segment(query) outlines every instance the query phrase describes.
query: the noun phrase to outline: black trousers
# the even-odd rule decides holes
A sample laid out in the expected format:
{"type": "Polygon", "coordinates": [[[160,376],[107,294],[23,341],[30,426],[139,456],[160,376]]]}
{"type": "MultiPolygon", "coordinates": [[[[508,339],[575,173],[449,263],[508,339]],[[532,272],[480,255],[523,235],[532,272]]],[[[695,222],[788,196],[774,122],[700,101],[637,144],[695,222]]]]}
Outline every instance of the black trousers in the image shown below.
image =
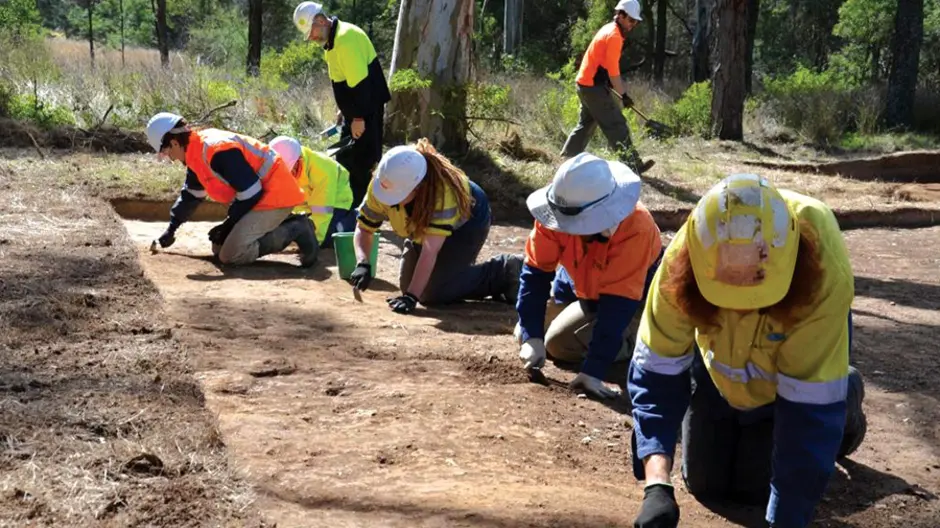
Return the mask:
{"type": "MultiPolygon", "coordinates": [[[[384,116],[384,104],[373,113],[363,117],[365,128],[364,132],[351,148],[336,155],[336,161],[348,170],[350,174],[350,185],[353,195],[353,209],[358,208],[361,204],[366,194],[373,170],[380,160],[382,155],[384,116]]],[[[343,128],[341,138],[345,139],[351,135],[351,119],[348,119],[343,128]]]]}

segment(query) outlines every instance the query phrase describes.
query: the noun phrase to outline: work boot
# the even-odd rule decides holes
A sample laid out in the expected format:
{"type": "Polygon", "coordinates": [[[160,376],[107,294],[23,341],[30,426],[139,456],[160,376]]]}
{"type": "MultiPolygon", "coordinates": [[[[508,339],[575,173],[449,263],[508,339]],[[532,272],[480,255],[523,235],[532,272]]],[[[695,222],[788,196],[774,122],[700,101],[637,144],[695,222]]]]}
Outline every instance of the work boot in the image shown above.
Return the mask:
{"type": "Polygon", "coordinates": [[[864,384],[862,376],[856,368],[849,366],[848,391],[846,401],[846,424],[841,444],[837,456],[838,461],[855,452],[861,444],[867,432],[867,419],[863,411],[862,405],[864,398],[864,384]]]}
{"type": "Polygon", "coordinates": [[[524,260],[521,255],[502,255],[504,262],[505,286],[503,291],[498,295],[493,298],[514,306],[517,302],[520,285],[520,277],[524,260]]]}
{"type": "Polygon", "coordinates": [[[279,252],[283,250],[293,242],[297,243],[301,256],[301,267],[310,267],[316,263],[319,249],[316,239],[312,222],[306,216],[296,216],[288,219],[276,228],[259,239],[259,257],[279,252]]]}

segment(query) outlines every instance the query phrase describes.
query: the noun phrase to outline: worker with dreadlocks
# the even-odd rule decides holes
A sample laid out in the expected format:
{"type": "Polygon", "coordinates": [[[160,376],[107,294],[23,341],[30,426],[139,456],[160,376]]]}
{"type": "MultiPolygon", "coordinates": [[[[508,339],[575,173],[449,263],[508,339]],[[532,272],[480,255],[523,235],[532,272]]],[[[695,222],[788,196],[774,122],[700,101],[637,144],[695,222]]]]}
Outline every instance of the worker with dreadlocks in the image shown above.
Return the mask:
{"type": "Polygon", "coordinates": [[[352,147],[337,154],[337,160],[349,170],[354,205],[360,204],[366,192],[374,166],[382,156],[382,139],[384,115],[384,105],[391,100],[390,92],[373,44],[366,33],[357,26],[328,15],[321,4],[307,1],[299,4],[294,11],[293,19],[296,26],[306,39],[322,44],[337,108],[337,123],[343,123],[341,142],[355,141],[352,147]]]}
{"type": "Polygon", "coordinates": [[[598,31],[584,54],[576,80],[577,93],[580,101],[580,115],[578,124],[568,137],[561,153],[563,157],[571,157],[584,151],[598,127],[604,134],[611,150],[617,152],[620,157],[636,174],[641,175],[653,166],[653,160],[642,160],[632,142],[628,125],[621,109],[633,107],[633,99],[627,94],[620,76],[620,59],[625,38],[642,20],[639,0],[620,0],[615,7],[613,20],[598,31]],[[610,93],[611,88],[620,100],[615,100],[610,93]]]}
{"type": "Polygon", "coordinates": [[[250,263],[265,255],[281,251],[293,242],[297,242],[301,255],[301,266],[310,267],[317,261],[318,247],[312,226],[305,218],[289,218],[293,208],[303,202],[303,192],[284,161],[267,145],[253,138],[224,130],[191,126],[179,115],[161,111],[147,123],[146,132],[149,143],[160,155],[187,166],[187,176],[179,197],[171,209],[169,227],[158,240],[164,249],[174,243],[176,230],[190,218],[197,207],[206,197],[229,206],[227,219],[208,232],[213,251],[222,264],[242,265],[250,263]]]}
{"type": "Polygon", "coordinates": [[[741,173],[722,180],[702,198],[670,244],[650,288],[628,377],[634,420],[634,474],[645,483],[645,498],[635,526],[642,528],[676,527],[680,515],[670,478],[678,430],[682,431],[682,474],[688,490],[699,499],[766,505],[766,521],[778,528],[808,527],[838,460],[858,448],[866,432],[866,420],[861,407],[864,391],[861,375],[849,365],[852,332],[850,308],[854,295],[854,281],[848,253],[836,218],[827,206],[812,198],[776,188],[764,178],[741,173]]]}
{"type": "Polygon", "coordinates": [[[349,280],[359,290],[367,289],[371,280],[371,268],[375,263],[368,261],[375,231],[388,220],[394,232],[405,239],[399,278],[401,294],[388,300],[390,308],[397,313],[411,314],[419,302],[427,306],[440,305],[468,299],[480,300],[489,298],[511,303],[516,300],[522,259],[516,255],[500,255],[478,264],[474,264],[487,238],[491,224],[491,212],[488,198],[481,188],[435,149],[425,138],[413,145],[398,146],[391,149],[382,157],[363,203],[360,207],[354,242],[358,263],[349,280]]]}
{"type": "Polygon", "coordinates": [[[536,222],[528,237],[517,307],[519,318],[515,336],[521,346],[520,355],[526,369],[540,369],[549,355],[556,361],[579,364],[579,373],[570,385],[599,398],[617,398],[620,392],[603,384],[610,366],[618,359],[627,360],[632,352],[632,338],[627,329],[640,309],[647,289],[663,250],[660,231],[649,211],[639,201],[641,181],[624,163],[607,161],[583,152],[561,164],[549,186],[533,192],[526,202],[536,222]]]}
{"type": "Polygon", "coordinates": [[[337,232],[351,232],[355,227],[356,215],[352,208],[353,202],[349,182],[349,172],[331,157],[301,145],[298,140],[287,136],[278,136],[271,141],[270,147],[275,150],[290,168],[305,195],[304,203],[294,209],[294,213],[307,216],[313,224],[321,248],[332,245],[332,235],[337,232]]]}

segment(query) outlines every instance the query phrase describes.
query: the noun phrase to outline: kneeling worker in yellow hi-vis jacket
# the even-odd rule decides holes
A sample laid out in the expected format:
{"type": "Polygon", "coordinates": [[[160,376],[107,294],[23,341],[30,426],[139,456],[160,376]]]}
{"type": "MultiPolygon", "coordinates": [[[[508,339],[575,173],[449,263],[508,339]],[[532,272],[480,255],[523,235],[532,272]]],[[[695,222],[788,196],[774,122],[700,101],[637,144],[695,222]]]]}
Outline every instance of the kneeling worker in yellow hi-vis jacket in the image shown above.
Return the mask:
{"type": "Polygon", "coordinates": [[[849,365],[852,336],[851,306],[854,295],[854,276],[837,219],[826,205],[810,197],[774,188],[766,179],[750,174],[737,174],[718,182],[700,201],[671,242],[651,285],[628,377],[634,419],[633,452],[635,477],[645,481],[645,497],[635,528],[669,528],[677,526],[680,515],[669,474],[681,424],[682,473],[687,488],[697,499],[766,505],[766,520],[774,528],[803,528],[809,525],[838,459],[851,454],[863,441],[867,423],[861,406],[865,391],[860,374],[849,365]]]}
{"type": "Polygon", "coordinates": [[[304,203],[294,208],[294,214],[308,215],[314,226],[317,240],[321,248],[328,247],[332,242],[332,234],[340,232],[352,232],[356,224],[356,213],[353,209],[353,197],[349,182],[349,172],[331,157],[303,146],[295,139],[287,136],[279,136],[271,141],[270,145],[287,164],[304,192],[304,203]]]}

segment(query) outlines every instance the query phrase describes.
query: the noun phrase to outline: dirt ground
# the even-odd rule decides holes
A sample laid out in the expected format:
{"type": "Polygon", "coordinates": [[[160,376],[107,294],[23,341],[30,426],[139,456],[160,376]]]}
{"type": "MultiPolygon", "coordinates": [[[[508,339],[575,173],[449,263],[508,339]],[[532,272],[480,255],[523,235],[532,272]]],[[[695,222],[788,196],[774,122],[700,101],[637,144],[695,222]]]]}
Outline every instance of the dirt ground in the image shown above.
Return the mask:
{"type": "MultiPolygon", "coordinates": [[[[164,224],[126,221],[146,274],[164,296],[169,322],[189,355],[211,410],[216,413],[231,462],[256,488],[262,513],[278,526],[504,527],[527,526],[587,527],[631,525],[642,497],[629,469],[630,416],[627,401],[606,405],[569,393],[563,386],[574,374],[549,367],[550,386],[531,384],[521,370],[510,335],[515,313],[507,306],[479,302],[403,316],[390,313],[383,300],[395,290],[397,247],[390,239],[382,242],[378,284],[357,303],[348,285],[339,279],[330,252],[322,253],[323,265],[305,273],[294,266],[295,255],[283,254],[244,269],[219,269],[207,258],[206,223],[185,224],[174,247],[153,256],[147,248],[164,224]]],[[[855,361],[867,379],[868,438],[858,452],[839,469],[817,517],[819,526],[935,527],[940,516],[939,364],[934,337],[940,324],[939,228],[905,231],[848,231],[858,281],[855,361]]],[[[762,511],[698,505],[680,486],[683,526],[761,526],[762,511]]],[[[498,226],[491,235],[487,253],[521,250],[526,231],[498,226]]]]}

